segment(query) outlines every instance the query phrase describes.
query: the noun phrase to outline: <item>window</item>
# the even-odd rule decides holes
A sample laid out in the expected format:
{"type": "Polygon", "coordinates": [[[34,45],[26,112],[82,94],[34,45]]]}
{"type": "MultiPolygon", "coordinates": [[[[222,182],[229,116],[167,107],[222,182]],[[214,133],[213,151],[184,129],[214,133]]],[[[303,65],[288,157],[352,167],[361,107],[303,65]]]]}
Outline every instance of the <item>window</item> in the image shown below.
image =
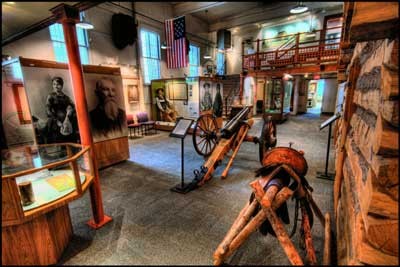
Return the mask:
{"type": "MultiPolygon", "coordinates": [[[[56,23],[49,26],[50,36],[53,44],[56,62],[60,62],[67,63],[68,61],[67,53],[66,48],[62,24],[56,23]]],[[[77,27],[76,28],[77,36],[79,48],[81,63],[84,64],[89,64],[89,60],[87,30],[77,27]]],[[[83,13],[83,12],[79,13],[82,20],[83,13]]]]}
{"type": "Polygon", "coordinates": [[[217,67],[216,74],[219,75],[224,75],[225,73],[225,56],[223,52],[217,52],[217,67]]]}
{"type": "Polygon", "coordinates": [[[144,72],[144,80],[145,84],[150,84],[151,80],[156,79],[160,79],[160,47],[159,36],[157,33],[142,29],[141,32],[141,43],[143,60],[144,72]]]}
{"type": "Polygon", "coordinates": [[[198,47],[194,45],[190,45],[189,58],[189,76],[192,77],[199,76],[199,69],[200,61],[199,59],[200,51],[199,47],[198,47]]]}

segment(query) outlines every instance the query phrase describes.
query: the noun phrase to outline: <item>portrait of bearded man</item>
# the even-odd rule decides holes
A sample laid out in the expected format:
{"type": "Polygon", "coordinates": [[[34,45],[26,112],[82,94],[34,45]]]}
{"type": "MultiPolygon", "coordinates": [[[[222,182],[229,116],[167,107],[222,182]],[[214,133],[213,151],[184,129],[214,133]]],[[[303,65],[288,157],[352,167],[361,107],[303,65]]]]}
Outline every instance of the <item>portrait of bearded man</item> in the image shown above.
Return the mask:
{"type": "Polygon", "coordinates": [[[118,106],[117,95],[117,89],[113,80],[109,78],[102,78],[96,82],[95,94],[96,94],[98,100],[97,105],[94,109],[89,112],[93,137],[95,139],[100,139],[116,137],[121,136],[125,126],[126,118],[125,111],[118,106]]]}

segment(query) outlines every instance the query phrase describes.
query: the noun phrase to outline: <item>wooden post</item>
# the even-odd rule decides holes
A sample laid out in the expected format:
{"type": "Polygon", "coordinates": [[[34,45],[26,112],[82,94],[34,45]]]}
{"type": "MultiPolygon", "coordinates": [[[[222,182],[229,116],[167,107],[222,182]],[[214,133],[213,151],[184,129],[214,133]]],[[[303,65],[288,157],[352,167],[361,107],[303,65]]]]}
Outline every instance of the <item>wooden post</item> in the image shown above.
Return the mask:
{"type": "Polygon", "coordinates": [[[80,137],[82,145],[91,147],[90,151],[94,172],[94,180],[90,187],[91,204],[93,213],[93,218],[88,223],[89,226],[96,229],[101,227],[108,222],[112,220],[111,217],[104,215],[98,169],[96,161],[96,158],[93,147],[94,147],[89,118],[85,92],[82,68],[81,64],[75,24],[79,19],[79,10],[75,7],[64,4],[61,4],[50,10],[57,16],[62,24],[64,33],[68,59],[69,72],[71,77],[76,109],[80,137]]]}
{"type": "Polygon", "coordinates": [[[260,39],[257,39],[257,49],[256,53],[255,66],[255,70],[259,70],[260,68],[259,58],[260,46],[260,39]]]}
{"type": "Polygon", "coordinates": [[[299,38],[300,34],[298,32],[296,35],[295,53],[294,64],[298,62],[299,46],[299,42],[300,36],[299,38]]]}
{"type": "Polygon", "coordinates": [[[353,97],[355,89],[358,76],[361,68],[358,57],[352,62],[353,66],[350,72],[349,77],[349,81],[348,86],[346,91],[345,102],[345,107],[342,118],[341,135],[340,143],[338,147],[339,151],[338,156],[336,160],[336,175],[334,181],[334,208],[335,218],[337,218],[337,211],[338,203],[340,195],[341,185],[343,174],[343,167],[346,154],[345,147],[346,139],[351,117],[353,115],[354,111],[353,97]]]}
{"type": "Polygon", "coordinates": [[[301,202],[302,222],[302,228],[304,236],[304,241],[306,249],[307,258],[308,264],[312,265],[316,265],[317,263],[316,254],[315,256],[315,251],[312,239],[310,222],[309,217],[305,208],[303,204],[301,202]]]}
{"type": "Polygon", "coordinates": [[[331,232],[330,219],[330,215],[331,214],[327,213],[325,215],[325,233],[324,248],[323,261],[323,265],[331,265],[331,252],[330,254],[331,246],[331,232]]]}

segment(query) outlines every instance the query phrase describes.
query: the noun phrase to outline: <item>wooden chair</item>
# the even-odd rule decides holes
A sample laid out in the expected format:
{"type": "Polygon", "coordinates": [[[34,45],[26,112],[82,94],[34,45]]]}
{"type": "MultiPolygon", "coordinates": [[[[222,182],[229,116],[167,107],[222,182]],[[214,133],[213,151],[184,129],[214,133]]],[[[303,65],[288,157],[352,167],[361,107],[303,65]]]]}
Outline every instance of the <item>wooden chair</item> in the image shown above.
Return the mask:
{"type": "Polygon", "coordinates": [[[137,121],[141,126],[144,130],[145,135],[149,133],[147,132],[152,129],[157,133],[157,130],[155,126],[155,121],[149,120],[149,118],[147,112],[143,111],[144,112],[139,112],[136,114],[137,120],[137,121]]]}
{"type": "Polygon", "coordinates": [[[143,136],[143,130],[140,123],[135,123],[134,116],[133,114],[127,114],[126,116],[127,120],[127,124],[129,131],[129,136],[131,139],[134,136],[136,136],[136,130],[137,130],[139,134],[140,129],[143,136]],[[132,137],[132,128],[134,132],[134,134],[132,137]]]}

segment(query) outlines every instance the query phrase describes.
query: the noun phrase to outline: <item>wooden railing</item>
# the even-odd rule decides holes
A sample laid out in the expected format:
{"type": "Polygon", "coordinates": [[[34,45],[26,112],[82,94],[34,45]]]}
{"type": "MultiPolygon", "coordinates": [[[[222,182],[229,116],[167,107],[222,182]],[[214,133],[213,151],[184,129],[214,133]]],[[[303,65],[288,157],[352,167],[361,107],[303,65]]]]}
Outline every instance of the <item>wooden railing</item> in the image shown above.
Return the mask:
{"type": "Polygon", "coordinates": [[[342,28],[340,27],[314,31],[315,37],[307,38],[311,33],[306,32],[272,38],[266,39],[259,39],[252,42],[256,43],[256,53],[244,55],[244,43],[242,43],[242,69],[249,71],[264,70],[279,67],[292,67],[310,64],[317,64],[325,62],[337,62],[339,56],[340,40],[340,36],[335,38],[326,39],[326,32],[342,28]],[[288,40],[276,48],[260,50],[260,44],[270,44],[282,40],[288,40]]]}

